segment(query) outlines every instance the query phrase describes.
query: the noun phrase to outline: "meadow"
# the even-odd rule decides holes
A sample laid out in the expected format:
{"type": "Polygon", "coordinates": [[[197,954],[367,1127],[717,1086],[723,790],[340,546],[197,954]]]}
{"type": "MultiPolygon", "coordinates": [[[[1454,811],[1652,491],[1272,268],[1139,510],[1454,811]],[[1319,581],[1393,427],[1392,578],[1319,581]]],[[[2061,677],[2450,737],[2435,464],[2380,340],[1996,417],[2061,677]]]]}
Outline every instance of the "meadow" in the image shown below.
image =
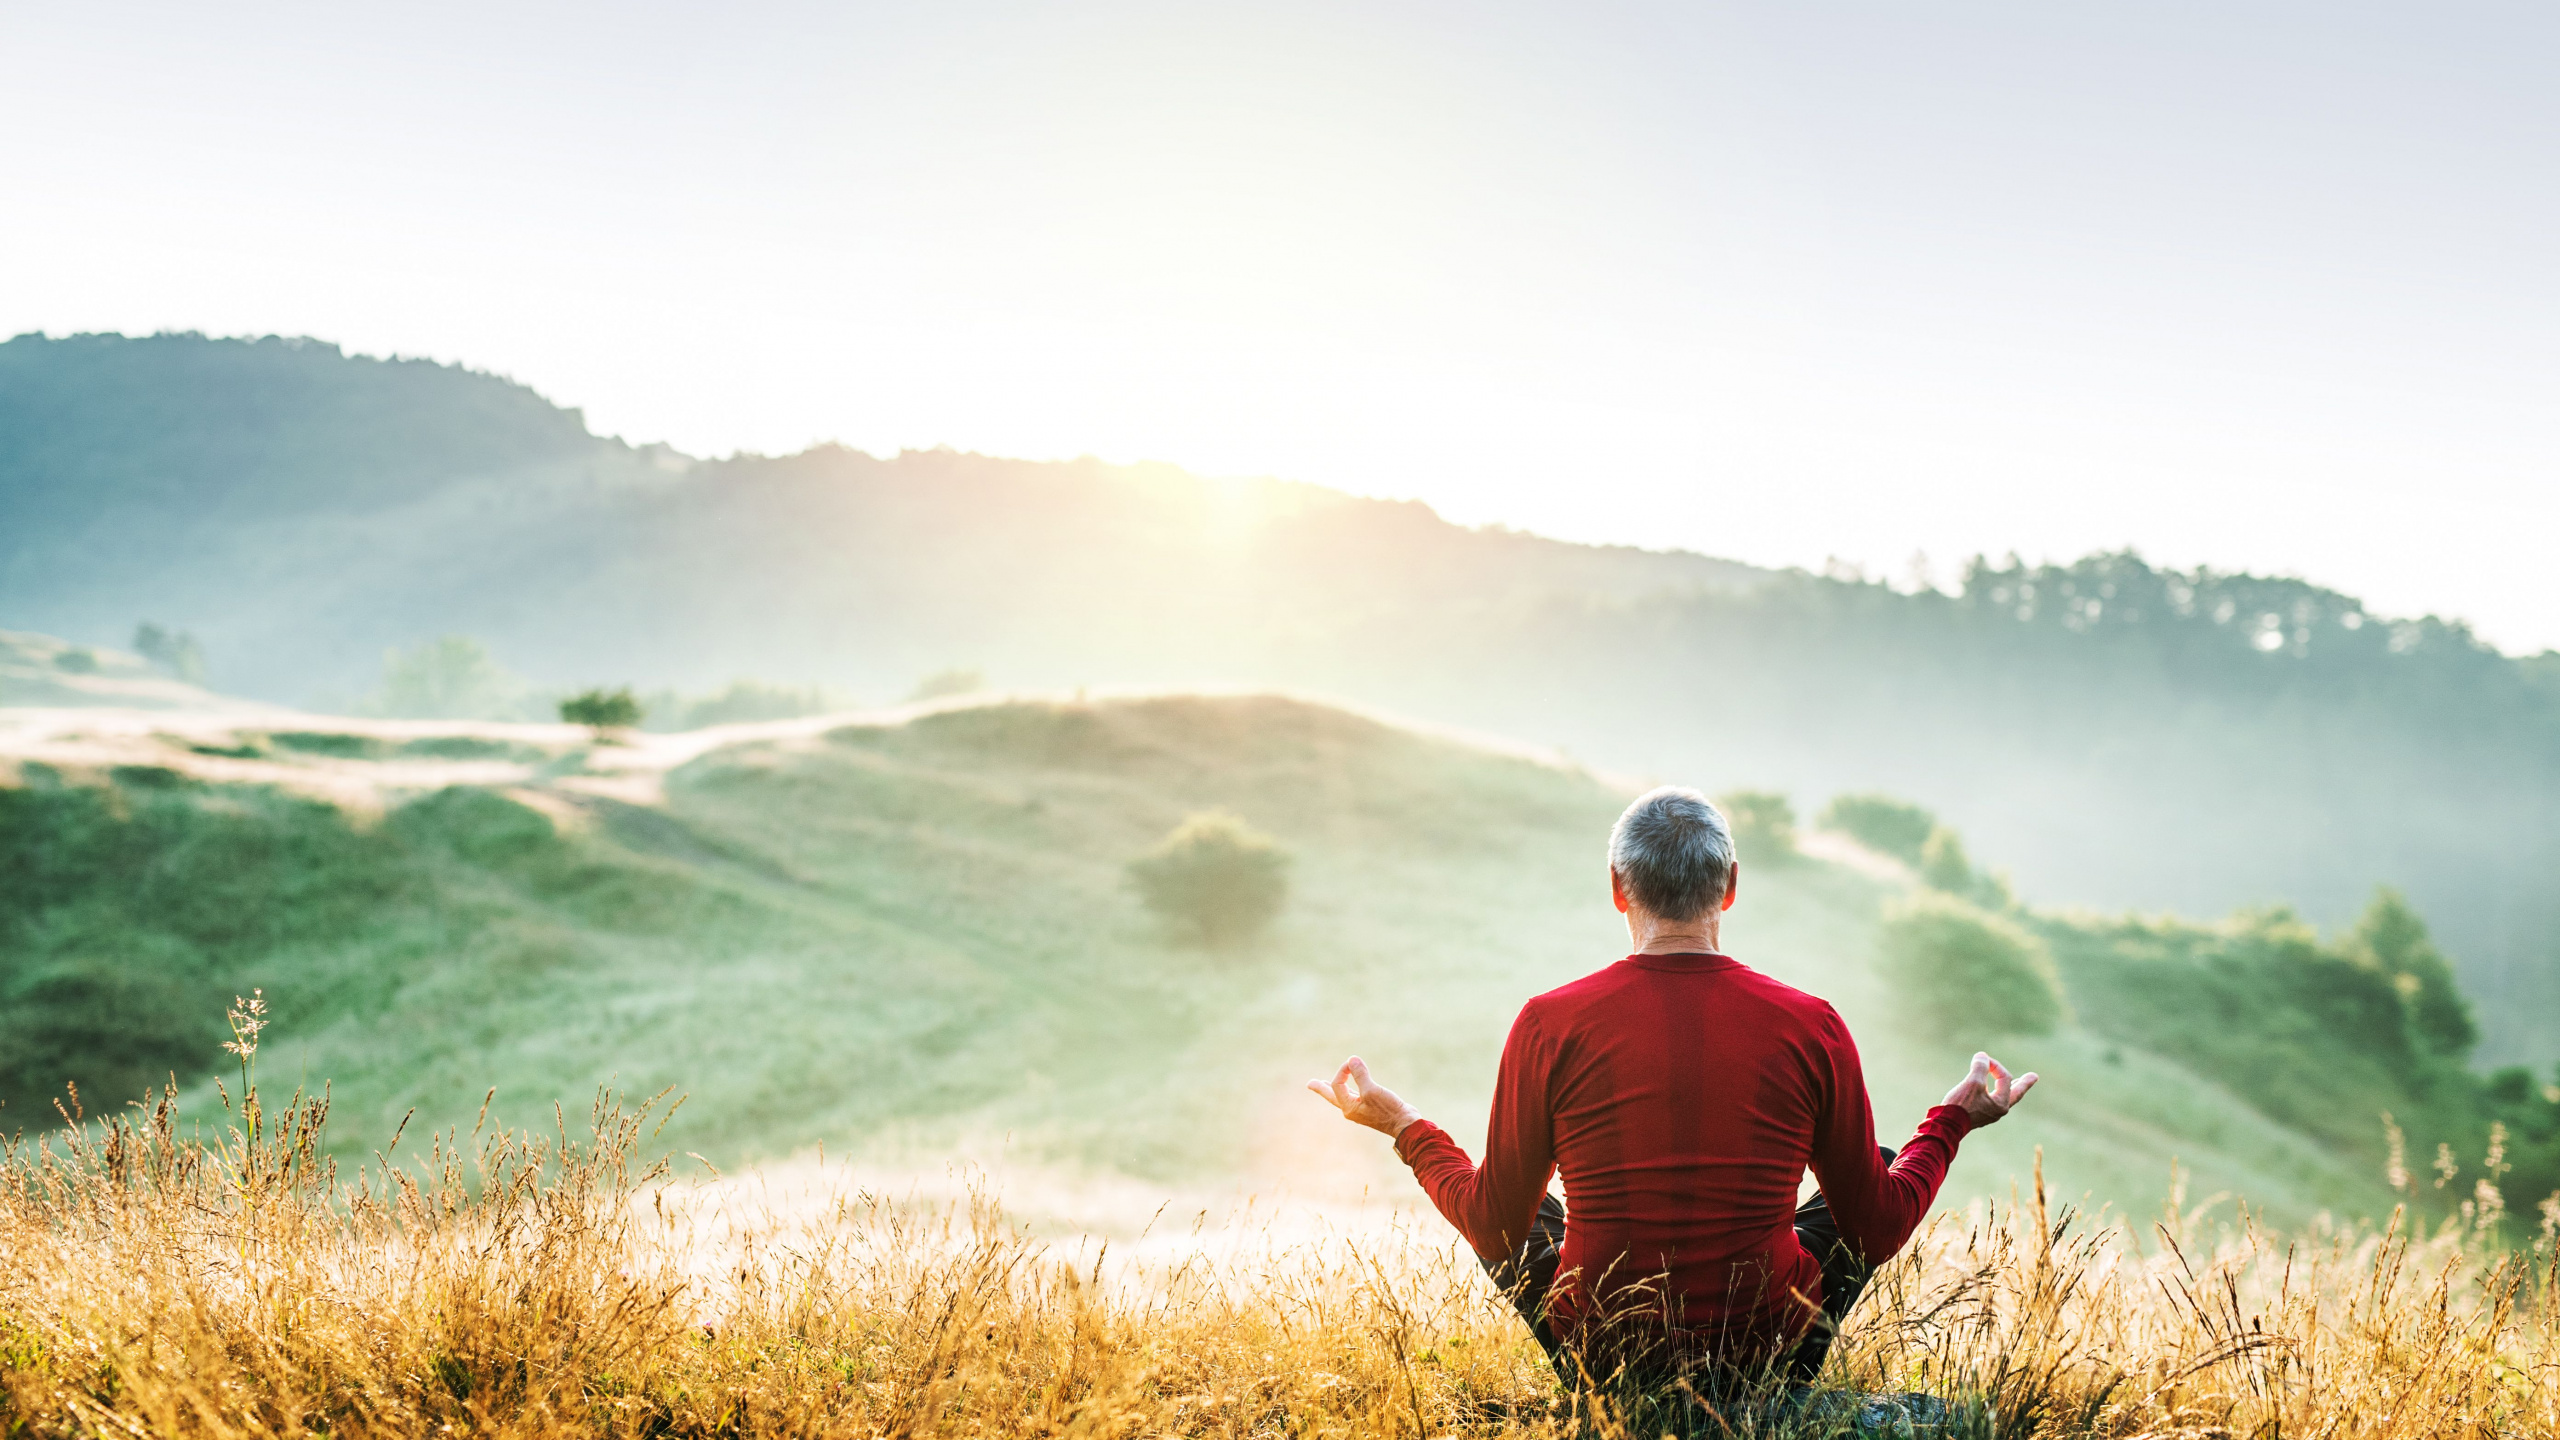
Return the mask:
{"type": "MultiPolygon", "coordinates": [[[[1472,1145],[1512,1009],[1619,949],[1597,852],[1629,784],[1547,757],[1282,695],[989,698],[605,743],[579,728],[178,715],[24,726],[8,736],[0,815],[8,1144],[0,1172],[0,1401],[9,1434],[1429,1436],[1836,1432],[1854,1401],[1678,1415],[1568,1390],[1385,1150],[1296,1088],[1353,1049],[1472,1145]],[[1212,808],[1242,813],[1292,855],[1289,905],[1266,934],[1214,947],[1168,932],[1128,892],[1125,864],[1185,817],[1212,808]]],[[[2373,1037],[2410,1041],[2425,988],[2370,969],[2356,944],[2269,912],[2211,925],[2037,912],[1972,870],[1966,880],[2052,942],[2072,1013],[2048,1033],[1983,1038],[2048,1078],[2026,1114],[1968,1140],[1929,1229],[1874,1285],[1825,1375],[1830,1395],[1917,1391],[1961,1401],[1969,1432],[2009,1436],[2560,1434],[2560,1205],[2524,1190],[2560,1104],[2528,1074],[2513,1097],[2446,1050],[2375,1064],[2373,1037]],[[2346,1031],[2296,1001],[2368,991],[2388,1003],[2346,1031]],[[2399,1106],[2414,1153],[2384,1150],[2381,1105],[2399,1106]]],[[[1787,850],[1751,831],[1730,949],[1833,1000],[1860,1037],[1882,1129],[1905,1125],[1951,1081],[1973,1040],[1921,1026],[1876,963],[1880,918],[1926,877],[1835,834],[1787,850]]]]}
{"type": "Polygon", "coordinates": [[[1655,1436],[1674,1420],[1691,1434],[1846,1434],[1865,1391],[1933,1393],[1962,1403],[1956,1433],[1989,1436],[2473,1437],[2560,1433],[2560,1263],[2551,1250],[2498,1250],[2458,1227],[2314,1227],[2287,1238],[2242,1215],[2215,1226],[2173,1205],[2147,1224],[2055,1208],[2039,1182],[2017,1202],[1940,1215],[1869,1289],[1813,1397],[1673,1415],[1561,1387],[1526,1332],[1442,1231],[1393,1225],[1298,1234],[1233,1225],[1128,1248],[1043,1242],[983,1193],[942,1208],[842,1185],[778,1207],[730,1181],[679,1181],[648,1157],[665,1108],[600,1097],[582,1124],[422,1135],[342,1180],[325,1147],[327,1100],[302,1095],[268,1108],[245,1062],[210,1139],[164,1096],[108,1124],[11,1146],[0,1182],[0,1424],[26,1436],[1214,1436],[1218,1437],[1655,1436]]]}
{"type": "MultiPolygon", "coordinates": [[[[423,1129],[490,1116],[520,1129],[601,1084],[686,1095],[665,1140],[726,1170],[787,1161],[822,1144],[894,1174],[973,1159],[1016,1179],[1016,1207],[1105,1229],[1173,1193],[1215,1209],[1245,1192],[1339,1202],[1411,1189],[1402,1169],[1296,1088],[1355,1052],[1470,1144],[1480,1128],[1503,1035],[1521,1000],[1616,958],[1625,936],[1607,901],[1600,847],[1628,784],[1557,762],[1284,696],[1000,700],[597,744],[573,727],[154,720],[125,734],[19,741],[20,785],[0,788],[0,990],[0,1123],[41,1129],[68,1074],[101,1116],[175,1075],[203,1113],[229,998],[263,986],[277,1017],[270,1062],[337,1097],[340,1158],[359,1158],[414,1110],[423,1129]],[[1251,944],[1208,950],[1165,933],[1125,887],[1123,865],[1195,810],[1233,809],[1294,855],[1289,908],[1251,944]],[[1047,1206],[1082,1185],[1152,1197],[1053,1216],[1047,1206]]],[[[2039,1092],[2036,1126],[1991,1130],[1961,1156],[1950,1194],[2000,1195],[2042,1155],[2056,1193],[2151,1209],[2181,1164],[2198,1195],[2243,1194],[2281,1224],[2388,1212],[2378,1110],[2396,1104],[2425,1156],[2434,1146],[2404,1095],[2358,1094],[2352,1146],[2303,1132],[2212,1072],[2103,1028],[2123,1007],[2092,991],[2077,1025],[1997,1041],[2005,1060],[2065,1078],[2039,1092]]],[[[1835,1002],[1860,1038],[1882,1130],[1912,1125],[1985,1039],[1918,1028],[1871,964],[1879,909],[1911,883],[1887,866],[1750,854],[1729,933],[1734,954],[1835,1002]]],[[[2447,1134],[2474,1167],[2477,1137],[2447,1134]]]]}

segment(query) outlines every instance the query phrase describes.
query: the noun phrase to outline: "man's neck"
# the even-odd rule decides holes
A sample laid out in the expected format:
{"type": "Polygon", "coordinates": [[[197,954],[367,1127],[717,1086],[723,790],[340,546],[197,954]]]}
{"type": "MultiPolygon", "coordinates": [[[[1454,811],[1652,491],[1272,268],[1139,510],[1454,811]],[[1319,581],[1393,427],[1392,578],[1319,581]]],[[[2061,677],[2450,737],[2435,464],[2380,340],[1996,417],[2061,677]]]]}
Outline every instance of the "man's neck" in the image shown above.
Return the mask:
{"type": "Polygon", "coordinates": [[[1631,924],[1630,929],[1635,953],[1653,955],[1689,953],[1720,953],[1719,926],[1711,920],[1703,925],[1693,922],[1685,924],[1654,922],[1639,927],[1631,924]]]}

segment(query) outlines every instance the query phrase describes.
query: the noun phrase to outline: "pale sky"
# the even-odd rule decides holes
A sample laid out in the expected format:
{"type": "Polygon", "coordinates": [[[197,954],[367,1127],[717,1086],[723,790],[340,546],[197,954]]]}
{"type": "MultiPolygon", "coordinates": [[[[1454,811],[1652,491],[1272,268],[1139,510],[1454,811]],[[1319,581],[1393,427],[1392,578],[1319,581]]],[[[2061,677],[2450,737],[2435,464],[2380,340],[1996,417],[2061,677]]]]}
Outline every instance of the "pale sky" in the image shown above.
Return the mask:
{"type": "Polygon", "coordinates": [[[2560,13],[2545,5],[2229,3],[1276,4],[140,5],[0,3],[0,331],[282,333],[473,364],[527,381],[607,432],[705,454],[791,451],[828,438],[878,452],[943,444],[1012,456],[1142,458],[1427,500],[1455,519],[1814,567],[1833,554],[1900,576],[1912,552],[2061,558],[2131,544],[2158,560],[2298,574],[2363,596],[2381,612],[2456,614],[2511,651],[2560,645],[2560,262],[2560,13]]]}

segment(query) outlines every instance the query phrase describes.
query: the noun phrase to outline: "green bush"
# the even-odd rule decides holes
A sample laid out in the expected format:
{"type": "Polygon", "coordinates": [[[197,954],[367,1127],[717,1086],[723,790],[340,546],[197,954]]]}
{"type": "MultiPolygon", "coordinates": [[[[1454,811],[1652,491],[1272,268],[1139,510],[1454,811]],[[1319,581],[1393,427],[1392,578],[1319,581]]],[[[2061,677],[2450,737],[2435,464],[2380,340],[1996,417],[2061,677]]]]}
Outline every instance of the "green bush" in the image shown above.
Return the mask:
{"type": "Polygon", "coordinates": [[[1887,908],[1883,919],[1880,969],[1909,1006],[1935,1031],[1952,1037],[2050,1034],[2067,1016],[2055,964],[2043,941],[2013,923],[1943,891],[1921,890],[1887,908]]]}
{"type": "Polygon", "coordinates": [[[1128,876],[1148,908],[1211,945],[1229,945],[1257,933],[1277,916],[1286,901],[1289,855],[1270,837],[1252,829],[1232,813],[1216,811],[1190,815],[1151,850],[1129,863],[1128,876]]]}
{"type": "Polygon", "coordinates": [[[2426,925],[2399,890],[2379,886],[2346,942],[2347,953],[2369,960],[2392,978],[2406,1000],[2410,1026],[2420,1044],[2436,1055],[2456,1060],[2467,1056],[2480,1038],[2470,1004],[2460,991],[2450,963],[2434,945],[2426,925]]]}
{"type": "Polygon", "coordinates": [[[585,725],[598,732],[638,725],[643,710],[629,687],[614,690],[591,689],[561,701],[558,708],[560,717],[564,722],[585,725]]]}
{"type": "Polygon", "coordinates": [[[1766,791],[1734,791],[1718,797],[1715,802],[1727,819],[1739,860],[1767,865],[1783,865],[1801,858],[1797,843],[1797,819],[1791,803],[1783,793],[1766,791]]]}
{"type": "Polygon", "coordinates": [[[1845,834],[1871,849],[1919,868],[1926,844],[1939,825],[1933,813],[1919,806],[1887,795],[1869,793],[1836,796],[1817,818],[1817,827],[1845,834]]]}

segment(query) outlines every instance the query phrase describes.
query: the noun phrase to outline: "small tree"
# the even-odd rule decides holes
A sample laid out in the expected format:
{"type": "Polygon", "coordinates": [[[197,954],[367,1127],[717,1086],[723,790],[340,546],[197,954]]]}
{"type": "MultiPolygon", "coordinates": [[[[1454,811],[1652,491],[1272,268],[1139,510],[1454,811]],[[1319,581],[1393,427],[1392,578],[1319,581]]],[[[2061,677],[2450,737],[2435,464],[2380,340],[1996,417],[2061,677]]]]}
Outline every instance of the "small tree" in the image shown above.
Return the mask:
{"type": "Polygon", "coordinates": [[[561,701],[558,712],[564,722],[588,726],[599,741],[606,739],[610,731],[629,728],[638,724],[642,717],[642,709],[628,686],[613,690],[591,689],[561,701]]]}
{"type": "Polygon", "coordinates": [[[2399,890],[2383,885],[2377,889],[2349,938],[2347,949],[2370,960],[2393,978],[2403,995],[2412,1028],[2425,1047],[2437,1055],[2458,1060],[2468,1055],[2478,1042],[2478,1028],[2469,1003],[2462,994],[2450,963],[2433,943],[2425,923],[2399,890]]]}
{"type": "Polygon", "coordinates": [[[2068,1016],[2058,974],[2049,950],[2040,939],[2013,922],[1945,892],[1923,889],[1888,907],[1883,918],[1880,970],[1922,1020],[1942,1035],[2048,1034],[2068,1016]]]}
{"type": "Polygon", "coordinates": [[[1869,793],[1835,796],[1817,819],[1818,828],[1844,833],[1869,848],[1917,868],[1922,864],[1923,850],[1938,824],[1933,814],[1921,806],[1886,795],[1869,793]]]}
{"type": "Polygon", "coordinates": [[[1289,856],[1272,837],[1251,829],[1242,819],[1224,810],[1192,814],[1149,851],[1129,863],[1128,878],[1148,908],[1211,946],[1227,946],[1252,936],[1274,920],[1286,902],[1289,856]]]}
{"type": "Polygon", "coordinates": [[[1715,803],[1727,818],[1740,860],[1775,866],[1788,864],[1801,858],[1797,843],[1796,817],[1791,803],[1783,793],[1764,791],[1734,791],[1718,797],[1715,803]]]}

